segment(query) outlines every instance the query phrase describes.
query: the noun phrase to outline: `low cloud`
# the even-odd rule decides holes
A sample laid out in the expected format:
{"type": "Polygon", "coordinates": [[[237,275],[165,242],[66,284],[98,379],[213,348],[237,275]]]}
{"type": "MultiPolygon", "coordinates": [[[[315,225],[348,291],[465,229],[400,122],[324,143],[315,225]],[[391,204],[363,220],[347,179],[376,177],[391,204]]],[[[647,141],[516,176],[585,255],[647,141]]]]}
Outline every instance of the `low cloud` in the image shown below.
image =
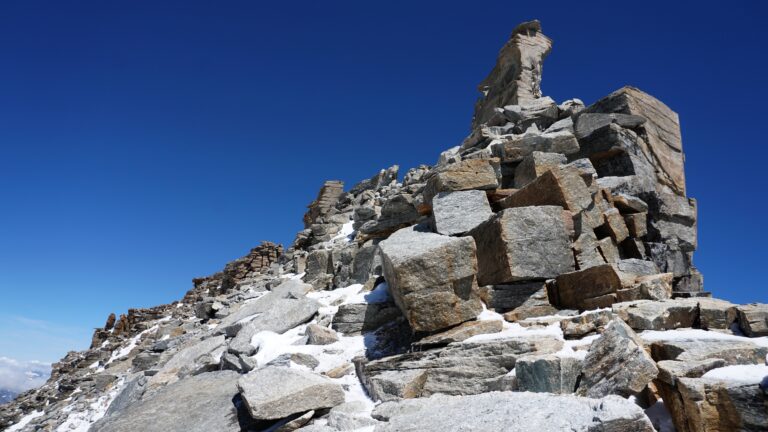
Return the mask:
{"type": "Polygon", "coordinates": [[[51,368],[51,364],[35,361],[20,361],[6,357],[0,357],[0,390],[8,390],[14,393],[20,393],[27,390],[38,387],[45,383],[50,375],[51,368]]]}

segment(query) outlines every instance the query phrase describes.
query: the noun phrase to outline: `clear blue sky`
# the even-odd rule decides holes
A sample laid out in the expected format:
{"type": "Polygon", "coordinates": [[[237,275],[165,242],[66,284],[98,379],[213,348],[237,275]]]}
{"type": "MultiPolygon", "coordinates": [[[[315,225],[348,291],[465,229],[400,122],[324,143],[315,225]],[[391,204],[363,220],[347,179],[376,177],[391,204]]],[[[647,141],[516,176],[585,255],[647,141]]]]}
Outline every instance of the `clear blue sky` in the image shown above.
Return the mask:
{"type": "Polygon", "coordinates": [[[476,88],[494,64],[496,54],[517,22],[539,17],[555,46],[544,67],[543,92],[559,101],[578,96],[588,104],[628,83],[659,97],[681,115],[689,194],[699,199],[700,243],[696,261],[714,295],[738,302],[768,301],[763,272],[766,260],[765,141],[767,15],[764,2],[731,1],[717,7],[666,1],[633,3],[634,11],[614,2],[467,2],[372,2],[134,1],[4,1],[0,11],[0,341],[0,356],[52,361],[70,349],[87,347],[92,328],[101,325],[110,312],[174,301],[191,287],[191,278],[211,273],[265,239],[289,243],[301,227],[301,215],[325,179],[339,178],[349,185],[395,163],[406,168],[435,161],[440,151],[459,143],[468,131],[476,88]]]}

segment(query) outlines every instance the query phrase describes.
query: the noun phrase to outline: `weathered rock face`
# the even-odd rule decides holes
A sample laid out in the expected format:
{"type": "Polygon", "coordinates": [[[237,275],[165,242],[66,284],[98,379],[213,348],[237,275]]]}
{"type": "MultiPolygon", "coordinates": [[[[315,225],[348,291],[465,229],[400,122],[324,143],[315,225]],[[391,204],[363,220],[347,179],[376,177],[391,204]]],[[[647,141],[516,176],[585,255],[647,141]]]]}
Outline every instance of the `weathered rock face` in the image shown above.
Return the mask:
{"type": "Polygon", "coordinates": [[[565,357],[553,355],[546,355],[538,356],[534,355],[520,358],[517,362],[515,368],[519,391],[524,391],[562,394],[573,393],[577,387],[582,367],[582,361],[574,357],[565,357]]]}
{"type": "Polygon", "coordinates": [[[514,384],[508,374],[515,366],[517,359],[526,354],[547,354],[559,351],[563,345],[562,341],[549,337],[544,336],[535,338],[523,338],[517,337],[486,341],[454,343],[444,348],[393,356],[374,361],[356,360],[358,374],[372,398],[385,401],[401,398],[411,398],[424,397],[435,394],[467,395],[500,390],[510,390],[514,388],[514,384]]]}
{"type": "Polygon", "coordinates": [[[470,232],[478,246],[478,281],[480,285],[502,284],[514,281],[551,278],[572,270],[574,265],[562,207],[552,206],[537,206],[506,209],[470,232]]]}
{"type": "Polygon", "coordinates": [[[479,89],[483,96],[476,104],[473,122],[473,128],[486,122],[493,116],[495,108],[507,105],[520,105],[525,102],[530,102],[542,96],[540,87],[543,61],[551,49],[551,41],[541,33],[541,27],[538,21],[531,21],[517,26],[513,31],[510,39],[501,50],[495,67],[484,81],[480,84],[479,89]]]}
{"type": "Polygon", "coordinates": [[[449,235],[457,235],[466,233],[485,221],[493,214],[485,192],[478,190],[443,192],[433,198],[432,210],[435,230],[438,234],[449,235]]]}
{"type": "Polygon", "coordinates": [[[375,432],[439,432],[449,430],[485,431],[502,430],[513,432],[528,432],[533,430],[545,432],[567,430],[585,432],[592,431],[615,432],[635,431],[640,432],[653,432],[654,428],[639,407],[624,399],[614,396],[601,399],[592,399],[531,393],[494,392],[473,396],[435,396],[428,398],[389,402],[378,405],[372,416],[387,423],[375,427],[375,432]]]}
{"type": "Polygon", "coordinates": [[[389,284],[395,302],[408,320],[412,328],[417,331],[436,331],[472,319],[483,309],[476,291],[477,286],[475,276],[477,269],[476,254],[474,241],[468,237],[456,238],[418,231],[412,228],[407,228],[399,231],[379,245],[383,259],[384,276],[389,284]]]}
{"type": "Polygon", "coordinates": [[[614,320],[605,330],[600,338],[591,345],[583,364],[583,379],[578,390],[578,394],[594,398],[601,397],[611,394],[618,394],[626,397],[638,394],[657,376],[658,370],[655,363],[645,351],[642,340],[622,321],[614,320]]]}
{"type": "Polygon", "coordinates": [[[236,432],[241,430],[236,407],[232,399],[237,390],[236,385],[239,375],[233,371],[206,373],[189,378],[168,386],[149,397],[133,403],[94,424],[90,430],[94,432],[124,432],[143,431],[154,432],[181,431],[206,432],[211,430],[236,432]]]}

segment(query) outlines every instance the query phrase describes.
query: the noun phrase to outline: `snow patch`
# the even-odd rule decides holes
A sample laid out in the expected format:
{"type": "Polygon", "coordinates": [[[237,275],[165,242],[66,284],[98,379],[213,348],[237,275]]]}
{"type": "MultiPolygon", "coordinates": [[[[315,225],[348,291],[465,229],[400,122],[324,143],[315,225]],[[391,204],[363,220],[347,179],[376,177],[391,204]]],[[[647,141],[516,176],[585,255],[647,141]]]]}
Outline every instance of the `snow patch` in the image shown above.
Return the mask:
{"type": "Polygon", "coordinates": [[[118,381],[111,391],[91,402],[85,410],[81,411],[72,412],[62,424],[57,427],[56,432],[88,432],[92,424],[104,417],[109,406],[114,400],[122,389],[125,380],[123,378],[118,381]]]}
{"type": "Polygon", "coordinates": [[[21,418],[19,422],[11,426],[5,432],[15,432],[21,430],[33,420],[36,418],[40,417],[45,413],[42,411],[34,411],[21,418]]]}
{"type": "Polygon", "coordinates": [[[768,348],[768,337],[749,338],[730,334],[696,329],[680,329],[663,331],[650,330],[640,333],[640,337],[647,342],[685,340],[707,340],[711,341],[722,340],[729,340],[753,343],[758,346],[768,348]]]}
{"type": "Polygon", "coordinates": [[[768,366],[764,365],[732,365],[713,369],[705,373],[701,378],[706,378],[733,383],[744,384],[761,384],[768,376],[768,366]]]}
{"type": "Polygon", "coordinates": [[[524,327],[516,323],[506,323],[505,321],[503,330],[497,333],[474,335],[460,343],[466,343],[479,342],[517,337],[548,336],[553,336],[559,339],[563,339],[563,334],[559,323],[554,323],[545,327],[531,328],[524,327]]]}

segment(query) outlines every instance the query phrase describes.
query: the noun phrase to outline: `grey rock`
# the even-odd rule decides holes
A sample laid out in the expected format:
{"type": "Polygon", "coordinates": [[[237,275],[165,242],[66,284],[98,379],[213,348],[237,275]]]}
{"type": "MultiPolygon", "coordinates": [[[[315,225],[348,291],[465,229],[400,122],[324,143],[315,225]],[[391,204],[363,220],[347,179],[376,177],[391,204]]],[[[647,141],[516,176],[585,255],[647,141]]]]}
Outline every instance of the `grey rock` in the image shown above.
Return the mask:
{"type": "Polygon", "coordinates": [[[573,317],[565,317],[560,323],[561,328],[566,339],[579,339],[592,334],[600,332],[610,323],[614,316],[611,311],[600,309],[601,310],[588,311],[573,317]]]}
{"type": "Polygon", "coordinates": [[[159,353],[149,352],[141,352],[134,357],[131,362],[134,371],[142,371],[147,370],[153,367],[158,362],[161,357],[159,353]]]}
{"type": "Polygon", "coordinates": [[[574,261],[570,246],[570,242],[563,215],[563,208],[555,206],[539,206],[506,209],[470,232],[478,247],[478,284],[483,285],[503,284],[514,281],[551,278],[574,269],[574,261]]]}
{"type": "Polygon", "coordinates": [[[434,331],[449,327],[474,318],[483,308],[475,291],[476,287],[475,275],[477,267],[475,255],[475,244],[471,237],[458,238],[417,231],[411,227],[399,231],[379,244],[383,260],[384,275],[395,302],[415,331],[434,331]]]}
{"type": "Polygon", "coordinates": [[[225,337],[221,335],[198,341],[192,341],[169,359],[155,375],[151,377],[147,387],[152,389],[175,382],[179,379],[191,374],[208,371],[215,369],[217,364],[214,359],[221,356],[226,350],[225,337]]]}
{"type": "Polygon", "coordinates": [[[766,355],[768,355],[768,347],[758,345],[745,338],[724,338],[713,332],[700,331],[698,335],[683,337],[679,336],[666,340],[658,340],[649,342],[651,353],[655,361],[674,360],[686,362],[695,361],[701,361],[713,359],[721,359],[728,365],[759,364],[765,362],[766,355]]]}
{"type": "Polygon", "coordinates": [[[542,393],[493,392],[471,396],[441,396],[384,403],[374,408],[373,417],[386,422],[376,427],[375,432],[442,432],[450,430],[463,431],[553,432],[566,430],[577,432],[653,432],[654,428],[639,406],[628,400],[615,396],[610,396],[600,399],[590,399],[567,395],[554,395],[542,393]]]}
{"type": "Polygon", "coordinates": [[[270,309],[263,312],[247,323],[243,327],[229,344],[230,350],[246,354],[251,350],[248,347],[253,336],[259,332],[264,331],[271,331],[277,333],[282,333],[310,320],[317,312],[319,308],[319,302],[305,297],[300,299],[284,298],[275,300],[271,305],[270,309]]]}
{"type": "Polygon", "coordinates": [[[500,51],[495,67],[478,87],[484,96],[476,103],[472,127],[475,128],[482,124],[487,123],[489,119],[495,115],[495,109],[502,106],[526,103],[541,97],[541,90],[540,86],[543,62],[551,49],[551,41],[541,31],[541,25],[537,20],[518,25],[513,31],[509,40],[500,51]]]}
{"type": "Polygon", "coordinates": [[[459,235],[467,232],[486,220],[493,214],[485,192],[478,190],[444,192],[437,194],[433,199],[432,211],[435,230],[438,234],[448,235],[459,235]]]}
{"type": "Polygon", "coordinates": [[[146,389],[147,377],[143,376],[138,376],[127,383],[123,389],[118,394],[109,406],[105,414],[105,417],[119,414],[127,408],[136,403],[141,399],[146,389]]]}
{"type": "Polygon", "coordinates": [[[534,295],[540,292],[545,286],[543,282],[520,282],[522,283],[510,284],[489,285],[478,288],[481,298],[488,308],[500,312],[505,312],[516,308],[522,305],[534,295]]]}
{"type": "Polygon", "coordinates": [[[388,302],[381,303],[346,304],[339,306],[337,313],[333,316],[332,325],[332,329],[347,335],[352,335],[372,331],[403,316],[400,310],[394,303],[388,302]]]}
{"type": "Polygon", "coordinates": [[[308,338],[307,344],[314,345],[324,345],[331,344],[338,341],[338,337],[336,333],[332,330],[326,327],[320,326],[316,324],[309,324],[306,330],[306,334],[308,338]]]}
{"type": "Polygon", "coordinates": [[[646,352],[642,341],[629,326],[619,319],[614,319],[606,328],[601,337],[592,343],[583,364],[583,377],[577,394],[594,398],[602,397],[611,394],[616,394],[626,397],[639,394],[658,374],[658,370],[654,362],[646,352]]]}
{"type": "Polygon", "coordinates": [[[286,353],[280,355],[265,365],[267,366],[290,367],[290,362],[304,366],[310,369],[315,369],[319,365],[319,361],[311,355],[303,353],[286,353]]]}
{"type": "Polygon", "coordinates": [[[592,134],[595,130],[599,129],[613,123],[623,128],[634,129],[646,122],[645,118],[639,116],[619,113],[583,113],[576,117],[575,126],[575,130],[577,138],[582,139],[587,137],[592,134]]]}
{"type": "Polygon", "coordinates": [[[514,186],[519,189],[523,187],[545,172],[567,162],[567,158],[563,154],[555,153],[548,153],[537,151],[533,151],[530,155],[526,156],[515,169],[514,178],[514,186]]]}
{"type": "Polygon", "coordinates": [[[496,153],[504,163],[520,162],[535,151],[570,155],[578,153],[580,148],[579,143],[571,131],[563,130],[555,132],[543,133],[528,130],[524,134],[516,135],[502,135],[498,140],[496,153]]]}
{"type": "Polygon", "coordinates": [[[561,394],[573,393],[576,389],[582,366],[582,362],[579,358],[558,356],[551,355],[541,355],[525,356],[518,359],[515,368],[519,391],[541,392],[561,394]]]}
{"type": "Polygon", "coordinates": [[[696,298],[699,309],[699,319],[701,328],[706,329],[730,329],[733,323],[737,321],[738,314],[736,305],[724,300],[709,298],[696,298]]]}
{"type": "Polygon", "coordinates": [[[185,379],[161,389],[150,396],[129,405],[114,415],[108,416],[91,426],[90,432],[131,432],[135,431],[158,432],[177,432],[240,431],[237,412],[233,399],[237,392],[236,384],[239,374],[229,371],[206,373],[185,379]]]}
{"type": "Polygon", "coordinates": [[[510,390],[514,388],[511,378],[507,374],[513,369],[518,358],[527,354],[538,353],[542,354],[558,352],[562,347],[564,342],[546,335],[528,338],[522,337],[474,342],[453,343],[443,348],[398,355],[372,361],[359,358],[355,360],[358,375],[373,399],[386,401],[401,398],[426,397],[433,394],[445,394],[460,395],[475,394],[498,390],[510,390]]]}
{"type": "Polygon", "coordinates": [[[749,304],[737,306],[739,326],[746,335],[751,337],[768,336],[768,304],[749,304]]]}
{"type": "Polygon", "coordinates": [[[676,428],[681,431],[706,431],[710,430],[737,431],[757,431],[768,430],[768,396],[758,383],[750,384],[704,377],[677,377],[674,386],[663,384],[659,387],[665,401],[669,400],[669,409],[676,428]]]}
{"type": "Polygon", "coordinates": [[[337,406],[331,409],[328,416],[328,425],[338,431],[351,431],[376,425],[379,422],[370,417],[366,404],[359,401],[352,401],[337,406]]]}
{"type": "Polygon", "coordinates": [[[552,168],[546,171],[534,179],[525,186],[499,203],[500,208],[535,206],[558,206],[575,213],[581,212],[591,206],[593,201],[591,193],[580,173],[575,167],[566,165],[552,168]]]}
{"type": "Polygon", "coordinates": [[[501,331],[504,323],[500,320],[488,320],[486,321],[468,321],[443,332],[428,336],[412,344],[414,348],[421,348],[447,345],[454,342],[460,342],[473,336],[481,334],[486,334],[497,333],[501,331]]]}
{"type": "Polygon", "coordinates": [[[237,384],[249,413],[254,419],[267,420],[281,419],[297,413],[324,408],[331,408],[344,402],[344,393],[341,387],[326,379],[310,373],[279,367],[267,367],[253,371],[239,379],[237,384]]]}
{"type": "Polygon", "coordinates": [[[360,227],[359,231],[364,234],[371,236],[380,234],[386,236],[400,228],[414,224],[419,220],[421,216],[415,205],[413,197],[409,194],[398,194],[386,201],[382,207],[381,214],[377,220],[373,221],[367,222],[360,227]]]}
{"type": "Polygon", "coordinates": [[[656,301],[642,300],[638,301],[617,303],[612,306],[613,313],[626,322],[633,330],[668,330],[678,328],[692,328],[697,321],[699,312],[697,300],[691,299],[675,299],[656,301]]]}
{"type": "Polygon", "coordinates": [[[432,198],[440,192],[456,191],[477,189],[482,190],[495,189],[499,186],[498,179],[500,174],[499,161],[496,157],[489,159],[469,159],[439,167],[429,179],[423,192],[424,196],[424,200],[427,204],[431,204],[432,198]]]}
{"type": "Polygon", "coordinates": [[[296,299],[304,297],[305,294],[313,289],[312,285],[308,284],[298,280],[288,280],[275,287],[270,291],[255,299],[245,302],[243,305],[220,322],[215,331],[216,334],[224,334],[230,337],[235,336],[244,326],[245,322],[248,319],[273,309],[280,300],[289,298],[296,299]]]}
{"type": "Polygon", "coordinates": [[[617,113],[635,115],[645,118],[646,122],[638,126],[638,131],[647,143],[647,148],[642,150],[644,155],[647,159],[654,159],[658,167],[656,175],[659,182],[670,187],[676,192],[681,194],[685,194],[685,179],[683,165],[684,161],[681,136],[678,115],[660,101],[634,87],[623,87],[588,107],[584,112],[595,113],[617,113]]]}

